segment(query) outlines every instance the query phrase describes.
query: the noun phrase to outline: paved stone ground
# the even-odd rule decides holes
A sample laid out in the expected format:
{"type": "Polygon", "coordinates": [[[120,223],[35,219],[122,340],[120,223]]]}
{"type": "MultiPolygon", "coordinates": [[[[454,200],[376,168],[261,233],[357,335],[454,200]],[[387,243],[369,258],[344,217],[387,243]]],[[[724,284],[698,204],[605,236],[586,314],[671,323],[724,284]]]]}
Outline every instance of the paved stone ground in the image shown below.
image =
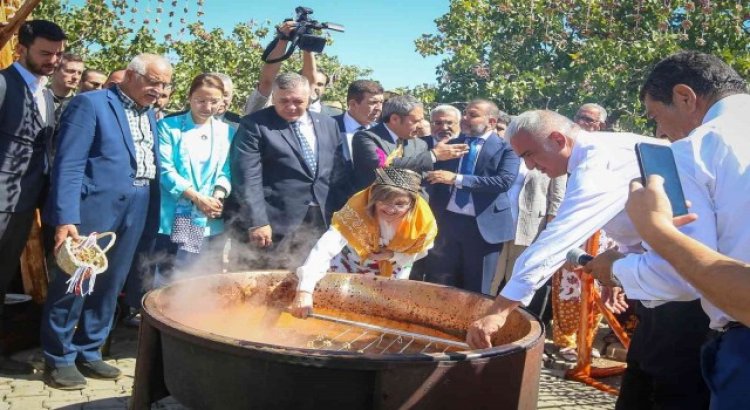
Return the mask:
{"type": "MultiPolygon", "coordinates": [[[[104,410],[127,409],[128,402],[132,389],[135,362],[137,334],[135,330],[119,326],[115,331],[111,351],[111,356],[107,362],[117,366],[123,371],[124,377],[116,381],[105,381],[88,379],[88,385],[84,390],[74,391],[65,391],[49,388],[42,381],[42,360],[38,349],[15,354],[14,359],[30,361],[39,371],[33,375],[22,377],[11,377],[0,374],[0,410],[35,410],[39,409],[90,410],[104,410]]],[[[579,383],[561,379],[564,372],[559,365],[551,365],[559,369],[542,369],[538,405],[539,409],[560,409],[567,410],[610,409],[614,408],[615,397],[579,383]]],[[[153,405],[152,409],[177,410],[187,410],[172,398],[167,398],[153,405]]]]}

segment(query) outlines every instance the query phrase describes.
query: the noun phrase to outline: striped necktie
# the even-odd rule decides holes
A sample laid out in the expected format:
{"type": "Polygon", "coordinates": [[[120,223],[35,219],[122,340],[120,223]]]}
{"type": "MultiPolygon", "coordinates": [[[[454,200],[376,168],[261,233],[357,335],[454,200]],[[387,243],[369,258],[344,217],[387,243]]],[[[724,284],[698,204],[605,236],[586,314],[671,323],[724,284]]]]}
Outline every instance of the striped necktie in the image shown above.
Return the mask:
{"type": "Polygon", "coordinates": [[[302,151],[303,157],[305,161],[311,170],[313,175],[316,175],[317,169],[317,163],[315,155],[310,145],[307,140],[304,136],[301,131],[299,122],[295,121],[290,123],[290,126],[295,136],[298,140],[300,144],[302,151]]]}

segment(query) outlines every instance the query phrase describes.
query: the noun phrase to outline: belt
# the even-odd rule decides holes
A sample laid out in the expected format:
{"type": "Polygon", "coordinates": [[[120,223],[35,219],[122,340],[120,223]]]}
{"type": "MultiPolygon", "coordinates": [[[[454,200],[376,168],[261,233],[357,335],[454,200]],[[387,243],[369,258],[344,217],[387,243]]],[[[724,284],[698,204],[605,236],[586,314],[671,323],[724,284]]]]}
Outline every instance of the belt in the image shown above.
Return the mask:
{"type": "Polygon", "coordinates": [[[137,178],[133,180],[133,186],[137,186],[141,187],[150,185],[151,179],[147,178],[137,178]]]}

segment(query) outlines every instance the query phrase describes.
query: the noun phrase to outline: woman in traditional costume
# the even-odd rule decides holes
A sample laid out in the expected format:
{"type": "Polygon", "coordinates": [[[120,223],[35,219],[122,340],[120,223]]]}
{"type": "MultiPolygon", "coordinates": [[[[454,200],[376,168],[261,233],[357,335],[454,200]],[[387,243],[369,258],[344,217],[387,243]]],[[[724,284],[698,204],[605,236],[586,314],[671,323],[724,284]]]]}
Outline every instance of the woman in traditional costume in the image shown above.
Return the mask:
{"type": "Polygon", "coordinates": [[[352,196],[342,209],[334,214],[330,228],[318,241],[302,266],[297,269],[298,283],[296,296],[290,312],[297,317],[305,317],[312,311],[313,301],[312,295],[315,285],[329,271],[377,275],[399,279],[408,279],[413,263],[424,256],[433,245],[437,232],[436,222],[428,203],[420,196],[421,178],[417,173],[408,170],[387,167],[376,169],[376,181],[368,188],[352,196]]]}

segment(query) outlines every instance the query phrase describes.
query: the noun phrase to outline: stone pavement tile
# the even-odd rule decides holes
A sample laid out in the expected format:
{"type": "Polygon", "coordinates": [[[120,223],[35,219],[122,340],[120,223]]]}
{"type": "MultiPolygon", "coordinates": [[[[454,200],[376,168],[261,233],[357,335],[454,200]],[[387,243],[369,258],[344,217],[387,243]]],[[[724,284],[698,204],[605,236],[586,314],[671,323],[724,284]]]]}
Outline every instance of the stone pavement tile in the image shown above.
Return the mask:
{"type": "Polygon", "coordinates": [[[10,384],[13,388],[22,387],[27,387],[34,388],[43,389],[45,385],[42,380],[42,376],[32,375],[34,376],[28,376],[25,378],[17,378],[13,380],[10,384]]]}
{"type": "Polygon", "coordinates": [[[43,407],[43,401],[47,399],[43,397],[22,397],[18,398],[7,399],[4,401],[10,405],[10,410],[19,410],[42,409],[43,407]]]}
{"type": "Polygon", "coordinates": [[[94,390],[103,389],[114,389],[117,385],[117,380],[106,380],[91,378],[86,378],[87,382],[86,389],[94,390]]]}
{"type": "Polygon", "coordinates": [[[49,388],[50,395],[50,399],[57,400],[57,399],[64,400],[71,398],[83,400],[83,396],[81,390],[64,390],[49,388]]]}
{"type": "Polygon", "coordinates": [[[132,388],[134,381],[134,377],[132,376],[124,376],[119,379],[116,382],[117,385],[122,386],[126,388],[132,388]]]}
{"type": "Polygon", "coordinates": [[[42,387],[34,386],[17,386],[19,387],[14,387],[12,391],[5,394],[5,398],[6,400],[14,398],[35,397],[42,397],[46,398],[50,397],[50,392],[42,387]]]}

